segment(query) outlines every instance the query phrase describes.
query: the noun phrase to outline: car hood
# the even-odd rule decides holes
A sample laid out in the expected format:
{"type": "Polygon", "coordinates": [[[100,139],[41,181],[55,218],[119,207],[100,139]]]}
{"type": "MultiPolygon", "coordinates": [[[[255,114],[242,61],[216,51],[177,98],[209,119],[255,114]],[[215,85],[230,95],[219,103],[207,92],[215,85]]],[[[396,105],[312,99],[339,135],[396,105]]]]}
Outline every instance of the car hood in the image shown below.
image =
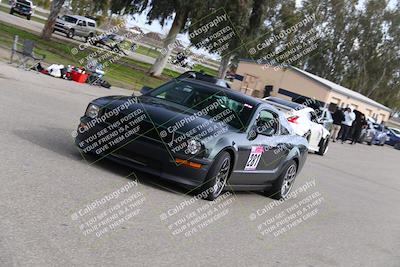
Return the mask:
{"type": "Polygon", "coordinates": [[[195,114],[198,110],[193,110],[183,106],[169,102],[164,100],[146,96],[135,97],[117,96],[110,96],[106,97],[100,98],[91,103],[104,107],[109,111],[129,102],[129,106],[127,109],[121,110],[121,113],[126,115],[138,109],[142,109],[146,114],[145,121],[151,123],[157,127],[158,132],[164,131],[165,136],[162,140],[168,142],[180,135],[186,135],[185,140],[191,139],[197,136],[197,139],[203,140],[207,139],[208,144],[213,135],[216,137],[223,135],[228,132],[239,132],[239,130],[225,123],[219,121],[213,122],[210,116],[206,115],[200,116],[195,114]],[[215,133],[219,131],[219,135],[215,133]]]}

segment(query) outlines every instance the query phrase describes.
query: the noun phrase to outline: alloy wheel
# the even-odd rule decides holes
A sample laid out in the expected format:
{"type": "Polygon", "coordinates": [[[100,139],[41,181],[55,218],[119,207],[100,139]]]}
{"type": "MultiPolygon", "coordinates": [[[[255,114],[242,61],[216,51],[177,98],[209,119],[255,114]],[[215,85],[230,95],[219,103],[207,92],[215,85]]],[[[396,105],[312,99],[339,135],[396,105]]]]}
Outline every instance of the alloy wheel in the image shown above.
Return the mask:
{"type": "Polygon", "coordinates": [[[214,195],[219,195],[223,189],[227,181],[228,175],[229,175],[230,163],[230,159],[226,157],[221,165],[220,169],[215,177],[215,182],[213,186],[214,195]]]}
{"type": "Polygon", "coordinates": [[[297,165],[294,164],[290,165],[285,174],[282,185],[281,190],[281,194],[282,198],[285,198],[289,193],[292,187],[294,181],[296,177],[296,173],[297,171],[296,166],[297,165]]]}

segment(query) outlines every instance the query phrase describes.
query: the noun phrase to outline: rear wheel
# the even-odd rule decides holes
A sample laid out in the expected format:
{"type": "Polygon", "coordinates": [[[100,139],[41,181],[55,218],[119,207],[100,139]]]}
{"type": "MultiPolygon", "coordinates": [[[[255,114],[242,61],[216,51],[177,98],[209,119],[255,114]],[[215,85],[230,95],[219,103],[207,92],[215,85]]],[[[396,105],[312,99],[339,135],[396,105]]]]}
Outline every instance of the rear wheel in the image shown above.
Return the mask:
{"type": "Polygon", "coordinates": [[[27,15],[27,20],[30,20],[31,19],[31,15],[29,15],[31,14],[27,15]]]}
{"type": "Polygon", "coordinates": [[[13,8],[11,8],[9,13],[12,15],[14,12],[13,8]]]}
{"type": "Polygon", "coordinates": [[[212,165],[207,175],[206,181],[204,185],[201,190],[207,200],[213,200],[217,198],[221,193],[226,184],[229,177],[231,164],[231,158],[228,152],[224,152],[219,155],[212,165]]]}
{"type": "Polygon", "coordinates": [[[264,192],[267,197],[270,197],[278,200],[287,198],[293,186],[295,179],[297,175],[297,165],[295,161],[294,160],[290,160],[286,165],[286,167],[278,179],[274,182],[272,187],[266,191],[264,192]]]}

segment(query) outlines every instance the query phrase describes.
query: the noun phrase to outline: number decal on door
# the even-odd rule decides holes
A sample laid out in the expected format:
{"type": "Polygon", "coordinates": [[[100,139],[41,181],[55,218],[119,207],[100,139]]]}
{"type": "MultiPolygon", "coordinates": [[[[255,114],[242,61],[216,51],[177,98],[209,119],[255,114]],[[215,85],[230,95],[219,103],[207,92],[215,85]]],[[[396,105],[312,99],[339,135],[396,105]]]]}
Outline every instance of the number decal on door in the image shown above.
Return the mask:
{"type": "Polygon", "coordinates": [[[250,154],[247,162],[245,166],[245,170],[254,170],[256,169],[261,158],[262,154],[264,151],[264,147],[262,146],[254,146],[251,148],[251,152],[250,154]]]}

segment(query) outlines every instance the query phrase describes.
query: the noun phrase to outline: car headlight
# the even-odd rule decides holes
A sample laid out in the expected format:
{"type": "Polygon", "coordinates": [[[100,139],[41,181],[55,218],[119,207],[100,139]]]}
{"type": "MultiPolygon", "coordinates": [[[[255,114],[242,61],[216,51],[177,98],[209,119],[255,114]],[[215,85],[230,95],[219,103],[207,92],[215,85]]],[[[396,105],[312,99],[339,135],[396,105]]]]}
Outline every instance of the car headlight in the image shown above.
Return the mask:
{"type": "Polygon", "coordinates": [[[93,104],[90,104],[87,109],[85,113],[85,115],[91,118],[96,118],[99,114],[99,107],[93,104]]]}
{"type": "Polygon", "coordinates": [[[189,141],[188,142],[187,150],[186,151],[191,154],[194,155],[200,152],[200,151],[202,147],[202,146],[201,142],[200,142],[196,140],[193,139],[189,141]]]}

